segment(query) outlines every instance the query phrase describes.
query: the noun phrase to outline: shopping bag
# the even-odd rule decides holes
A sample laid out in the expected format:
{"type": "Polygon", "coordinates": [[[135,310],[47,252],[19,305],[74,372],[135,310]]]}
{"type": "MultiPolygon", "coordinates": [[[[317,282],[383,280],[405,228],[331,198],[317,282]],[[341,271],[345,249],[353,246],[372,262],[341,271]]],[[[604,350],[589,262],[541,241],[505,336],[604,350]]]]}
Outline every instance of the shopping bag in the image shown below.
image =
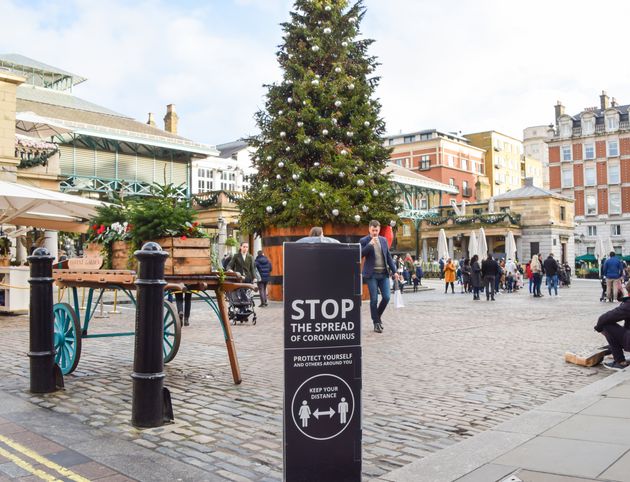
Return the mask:
{"type": "Polygon", "coordinates": [[[402,295],[402,291],[400,289],[400,285],[396,284],[394,294],[394,302],[395,308],[403,308],[405,307],[402,295]]]}

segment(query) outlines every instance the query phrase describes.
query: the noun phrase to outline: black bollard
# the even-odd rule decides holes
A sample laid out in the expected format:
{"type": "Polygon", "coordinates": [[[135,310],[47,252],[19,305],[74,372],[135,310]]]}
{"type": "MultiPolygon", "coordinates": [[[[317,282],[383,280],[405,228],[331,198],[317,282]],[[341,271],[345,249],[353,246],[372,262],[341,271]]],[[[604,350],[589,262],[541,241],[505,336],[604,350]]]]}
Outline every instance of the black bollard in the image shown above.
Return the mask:
{"type": "Polygon", "coordinates": [[[28,259],[30,266],[30,283],[29,350],[28,355],[30,359],[30,391],[34,393],[49,393],[63,387],[63,377],[59,368],[55,362],[54,333],[52,262],[54,258],[46,248],[37,248],[28,259]]]}
{"type": "Polygon", "coordinates": [[[132,424],[136,427],[157,427],[173,420],[170,392],[164,387],[163,334],[163,300],[165,283],[164,276],[164,265],[168,254],[156,243],[150,242],[134,253],[138,261],[138,276],[135,283],[137,287],[137,299],[134,362],[132,377],[133,381],[132,406],[132,424]]]}

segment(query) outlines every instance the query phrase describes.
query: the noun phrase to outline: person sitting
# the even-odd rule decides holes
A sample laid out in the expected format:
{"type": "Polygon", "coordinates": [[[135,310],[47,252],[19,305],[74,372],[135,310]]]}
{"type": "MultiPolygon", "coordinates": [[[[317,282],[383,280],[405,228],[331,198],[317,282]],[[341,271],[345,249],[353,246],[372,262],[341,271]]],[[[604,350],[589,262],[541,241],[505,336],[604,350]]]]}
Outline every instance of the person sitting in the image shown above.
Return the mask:
{"type": "MultiPolygon", "coordinates": [[[[604,363],[604,367],[614,370],[622,370],[628,367],[630,364],[626,359],[624,355],[624,351],[630,351],[630,296],[624,296],[620,305],[600,316],[594,330],[600,333],[605,337],[607,341],[613,356],[613,361],[604,363]],[[624,321],[624,327],[618,324],[619,321],[624,321]]],[[[626,284],[626,294],[630,289],[630,282],[626,284]]]]}
{"type": "Polygon", "coordinates": [[[301,238],[296,241],[298,243],[339,243],[339,241],[335,239],[324,236],[323,231],[323,227],[316,226],[311,228],[308,236],[301,238]]]}

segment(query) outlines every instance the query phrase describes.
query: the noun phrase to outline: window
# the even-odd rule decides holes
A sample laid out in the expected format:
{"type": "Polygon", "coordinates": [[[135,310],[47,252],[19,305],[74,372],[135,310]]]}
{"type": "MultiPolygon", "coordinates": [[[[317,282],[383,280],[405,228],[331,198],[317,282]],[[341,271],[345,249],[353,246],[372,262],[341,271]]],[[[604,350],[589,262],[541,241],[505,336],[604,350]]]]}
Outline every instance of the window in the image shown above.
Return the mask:
{"type": "Polygon", "coordinates": [[[411,166],[411,162],[410,158],[405,158],[405,166],[408,170],[411,166]]]}
{"type": "Polygon", "coordinates": [[[465,190],[469,189],[468,188],[468,181],[464,180],[463,182],[462,180],[462,188],[465,190]]]}
{"type": "Polygon", "coordinates": [[[403,142],[406,143],[410,143],[414,142],[415,138],[416,137],[412,135],[410,136],[404,136],[403,142]]]}
{"type": "Polygon", "coordinates": [[[594,193],[590,193],[586,195],[586,214],[589,215],[596,215],[597,213],[597,201],[596,196],[594,193]]]}
{"type": "Polygon", "coordinates": [[[608,157],[615,157],[619,155],[618,146],[618,141],[616,140],[608,140],[607,146],[608,148],[608,157]]]}
{"type": "Polygon", "coordinates": [[[450,178],[449,180],[449,184],[450,186],[454,186],[455,184],[455,180],[454,178],[450,178]]]}
{"type": "Polygon", "coordinates": [[[594,131],[594,119],[592,118],[582,119],[582,134],[585,135],[592,134],[594,131]]]}
{"type": "Polygon", "coordinates": [[[566,218],[566,207],[562,206],[560,208],[560,220],[564,221],[566,218]]]}
{"type": "Polygon", "coordinates": [[[617,164],[609,164],[608,167],[608,183],[611,184],[619,184],[620,182],[620,166],[617,164]]]}
{"type": "Polygon", "coordinates": [[[449,167],[453,167],[454,165],[454,156],[452,155],[448,155],[448,165],[449,167]]]}
{"type": "Polygon", "coordinates": [[[569,120],[565,120],[560,122],[560,136],[563,137],[571,137],[572,133],[572,122],[569,120]]]}
{"type": "Polygon", "coordinates": [[[530,245],[530,252],[532,256],[533,256],[540,253],[540,249],[539,242],[531,242],[530,245]]]}
{"type": "Polygon", "coordinates": [[[621,202],[620,193],[618,192],[609,192],[609,214],[621,214],[621,202]]]}
{"type": "Polygon", "coordinates": [[[411,235],[411,229],[409,225],[405,224],[403,224],[403,231],[402,236],[405,237],[410,237],[411,235]]]}
{"type": "Polygon", "coordinates": [[[421,156],[420,164],[420,168],[423,169],[429,169],[430,167],[430,156],[426,155],[422,155],[424,156],[421,156]]]}
{"type": "Polygon", "coordinates": [[[595,151],[594,144],[592,143],[588,143],[584,144],[584,159],[587,160],[595,159],[595,151]]]}
{"type": "Polygon", "coordinates": [[[561,149],[562,161],[571,161],[571,146],[564,145],[566,146],[562,146],[561,149]]]}
{"type": "Polygon", "coordinates": [[[587,226],[588,230],[588,236],[597,236],[597,226],[587,226]]]}
{"type": "Polygon", "coordinates": [[[621,225],[619,224],[614,224],[612,225],[611,226],[611,235],[614,236],[621,236],[621,225]]]}
{"type": "Polygon", "coordinates": [[[618,129],[618,115],[615,113],[611,114],[606,116],[606,130],[609,131],[613,131],[618,129]]]}
{"type": "Polygon", "coordinates": [[[584,170],[585,180],[585,186],[595,186],[597,182],[596,177],[596,170],[595,166],[585,166],[584,170]]]}
{"type": "Polygon", "coordinates": [[[622,256],[622,246],[613,246],[613,250],[614,250],[617,256],[622,256]]]}
{"type": "Polygon", "coordinates": [[[569,168],[563,168],[562,171],[562,188],[568,188],[573,187],[573,170],[570,166],[569,168]]]}
{"type": "Polygon", "coordinates": [[[428,208],[428,199],[426,198],[422,198],[420,202],[420,209],[425,210],[429,209],[428,208]]]}
{"type": "Polygon", "coordinates": [[[467,160],[463,158],[461,160],[461,169],[464,170],[468,170],[467,160]]]}
{"type": "Polygon", "coordinates": [[[594,255],[595,253],[595,248],[593,247],[587,247],[587,252],[586,254],[594,255]]]}

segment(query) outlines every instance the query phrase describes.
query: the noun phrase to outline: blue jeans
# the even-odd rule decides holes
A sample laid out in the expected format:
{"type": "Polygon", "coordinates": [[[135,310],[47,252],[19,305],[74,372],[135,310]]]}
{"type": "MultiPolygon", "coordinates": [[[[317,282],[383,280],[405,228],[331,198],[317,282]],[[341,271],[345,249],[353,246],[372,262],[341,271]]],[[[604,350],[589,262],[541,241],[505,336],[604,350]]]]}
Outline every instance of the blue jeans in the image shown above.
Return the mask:
{"type": "Polygon", "coordinates": [[[555,293],[555,295],[558,295],[558,275],[555,275],[551,276],[547,276],[547,284],[550,297],[552,293],[552,289],[554,289],[555,293]]]}
{"type": "Polygon", "coordinates": [[[382,323],[381,318],[382,313],[384,312],[390,300],[391,290],[389,277],[387,273],[373,273],[372,276],[364,278],[367,284],[370,296],[370,311],[372,320],[374,324],[378,323],[382,323]],[[377,304],[379,289],[381,294],[381,299],[380,304],[377,304]]]}

